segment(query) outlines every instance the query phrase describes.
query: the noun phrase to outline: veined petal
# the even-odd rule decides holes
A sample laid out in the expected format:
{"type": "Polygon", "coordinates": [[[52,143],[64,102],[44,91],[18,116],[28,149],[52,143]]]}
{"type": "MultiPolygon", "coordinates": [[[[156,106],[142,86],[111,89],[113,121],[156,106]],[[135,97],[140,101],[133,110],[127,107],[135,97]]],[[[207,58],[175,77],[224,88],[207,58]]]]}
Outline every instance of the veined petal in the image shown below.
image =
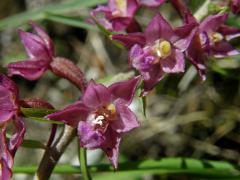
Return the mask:
{"type": "Polygon", "coordinates": [[[78,125],[78,133],[80,140],[80,146],[83,147],[93,149],[101,147],[102,144],[104,143],[105,139],[104,135],[100,132],[94,129],[88,122],[80,121],[78,125]]]}
{"type": "Polygon", "coordinates": [[[137,0],[127,0],[127,14],[129,17],[133,17],[135,13],[139,7],[137,0]]]}
{"type": "Polygon", "coordinates": [[[29,80],[35,80],[42,76],[44,73],[49,67],[49,61],[44,60],[40,59],[35,59],[37,60],[30,60],[20,61],[8,64],[7,69],[8,67],[8,72],[9,76],[18,75],[19,75],[29,80]]]}
{"type": "Polygon", "coordinates": [[[116,103],[116,109],[118,113],[118,118],[111,123],[111,125],[112,129],[119,133],[122,133],[127,132],[131,130],[140,126],[139,121],[138,123],[136,115],[123,103],[124,102],[119,101],[117,102],[116,103]]]}
{"type": "Polygon", "coordinates": [[[171,41],[171,40],[174,36],[174,31],[170,25],[163,17],[159,12],[158,14],[154,16],[154,17],[150,22],[147,27],[145,31],[145,35],[147,43],[151,44],[152,43],[159,39],[163,39],[166,40],[171,41]]]}
{"type": "Polygon", "coordinates": [[[116,132],[111,128],[108,128],[106,132],[105,133],[105,140],[101,147],[104,152],[105,152],[108,157],[108,158],[112,164],[115,170],[118,166],[118,158],[119,150],[119,146],[121,139],[121,134],[120,134],[116,132]]]}
{"type": "Polygon", "coordinates": [[[101,107],[111,102],[111,98],[110,94],[111,94],[109,90],[103,85],[101,84],[97,84],[92,80],[91,80],[88,85],[84,94],[83,95],[82,100],[85,105],[91,108],[96,108],[101,107]]]}
{"type": "Polygon", "coordinates": [[[89,113],[90,109],[83,104],[82,102],[78,101],[68,106],[62,110],[59,111],[48,115],[47,114],[46,118],[49,119],[60,121],[65,123],[71,126],[76,127],[77,127],[79,122],[81,121],[85,121],[86,120],[89,113]]]}
{"type": "Polygon", "coordinates": [[[123,100],[126,104],[130,104],[133,98],[138,84],[140,80],[140,75],[129,80],[124,81],[115,83],[108,87],[109,90],[113,96],[113,99],[119,99],[123,100]]]}

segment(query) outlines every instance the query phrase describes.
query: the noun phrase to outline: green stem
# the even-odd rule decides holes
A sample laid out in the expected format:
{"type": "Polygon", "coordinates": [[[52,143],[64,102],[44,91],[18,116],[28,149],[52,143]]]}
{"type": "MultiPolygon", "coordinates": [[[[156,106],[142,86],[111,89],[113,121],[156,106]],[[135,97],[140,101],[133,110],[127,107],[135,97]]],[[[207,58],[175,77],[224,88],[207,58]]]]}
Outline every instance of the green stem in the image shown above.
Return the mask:
{"type": "Polygon", "coordinates": [[[87,167],[87,152],[85,148],[81,148],[80,146],[79,154],[80,162],[80,166],[82,174],[83,179],[86,180],[90,180],[92,179],[87,167]]]}

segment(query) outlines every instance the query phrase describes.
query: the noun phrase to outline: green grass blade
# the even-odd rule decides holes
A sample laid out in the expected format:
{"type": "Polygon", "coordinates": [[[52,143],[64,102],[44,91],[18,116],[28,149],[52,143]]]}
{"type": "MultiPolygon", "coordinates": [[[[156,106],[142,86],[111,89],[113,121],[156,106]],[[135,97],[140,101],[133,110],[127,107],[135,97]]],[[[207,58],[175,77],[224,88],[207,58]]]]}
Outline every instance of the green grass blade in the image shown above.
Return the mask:
{"type": "Polygon", "coordinates": [[[43,7],[35,10],[31,10],[21,13],[8,17],[2,20],[0,20],[0,30],[4,30],[2,29],[17,27],[29,21],[30,19],[35,21],[37,20],[44,19],[46,15],[45,13],[49,13],[62,14],[72,12],[81,8],[85,8],[97,5],[102,3],[106,3],[108,1],[106,0],[71,0],[64,2],[60,3],[50,4],[43,7]]]}
{"type": "MultiPolygon", "coordinates": [[[[100,175],[108,174],[108,177],[111,173],[114,177],[130,175],[136,175],[155,174],[167,176],[180,176],[180,175],[192,177],[199,177],[207,179],[213,179],[211,178],[220,179],[240,179],[240,172],[238,168],[231,164],[227,162],[220,161],[200,160],[188,158],[164,158],[160,160],[150,160],[134,162],[122,163],[119,164],[119,169],[114,173],[112,166],[108,165],[103,165],[89,166],[90,173],[101,173],[100,175]]],[[[54,169],[54,173],[61,174],[75,174],[80,173],[80,167],[78,166],[63,165],[59,165],[54,169]]],[[[37,166],[28,166],[24,167],[14,167],[14,173],[31,173],[29,174],[35,173],[37,166]]]]}
{"type": "Polygon", "coordinates": [[[61,23],[67,25],[75,27],[82,28],[90,30],[95,30],[95,31],[99,30],[94,26],[96,25],[92,25],[85,22],[81,18],[77,17],[71,17],[65,16],[49,13],[47,13],[45,19],[55,22],[61,23]]]}

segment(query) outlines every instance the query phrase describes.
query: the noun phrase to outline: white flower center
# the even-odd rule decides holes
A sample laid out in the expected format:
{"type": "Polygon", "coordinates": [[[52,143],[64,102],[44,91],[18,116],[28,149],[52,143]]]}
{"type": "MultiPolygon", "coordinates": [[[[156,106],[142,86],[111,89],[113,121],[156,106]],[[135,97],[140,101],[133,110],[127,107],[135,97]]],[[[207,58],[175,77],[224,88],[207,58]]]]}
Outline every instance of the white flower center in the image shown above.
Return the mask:
{"type": "Polygon", "coordinates": [[[92,122],[94,125],[98,125],[102,126],[103,124],[104,119],[105,121],[105,117],[102,115],[97,116],[94,120],[93,118],[92,122]]]}

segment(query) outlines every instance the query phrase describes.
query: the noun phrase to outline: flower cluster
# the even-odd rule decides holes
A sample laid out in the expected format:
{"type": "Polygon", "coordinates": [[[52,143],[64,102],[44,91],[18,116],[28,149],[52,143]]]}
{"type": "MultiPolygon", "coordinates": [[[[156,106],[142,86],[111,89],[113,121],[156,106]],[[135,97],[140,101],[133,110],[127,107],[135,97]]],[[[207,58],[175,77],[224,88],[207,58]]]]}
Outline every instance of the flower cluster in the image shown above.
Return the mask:
{"type": "MultiPolygon", "coordinates": [[[[144,84],[143,95],[145,95],[163,78],[166,73],[180,73],[185,71],[185,59],[188,59],[197,69],[202,80],[206,80],[206,62],[209,57],[222,58],[239,54],[239,51],[234,48],[229,42],[233,39],[240,36],[240,30],[236,28],[225,25],[224,23],[228,17],[228,13],[221,13],[208,16],[203,21],[199,22],[192,14],[185,4],[180,0],[171,0],[170,2],[182,17],[183,21],[183,25],[174,29],[160,13],[157,13],[148,24],[144,32],[138,31],[128,31],[129,26],[121,26],[121,28],[109,28],[99,18],[99,23],[108,29],[117,31],[122,30],[126,30],[127,33],[112,35],[111,39],[121,42],[129,51],[129,65],[139,71],[143,78],[144,84]]],[[[165,1],[138,1],[138,7],[139,9],[142,5],[153,8],[162,5],[165,1]]],[[[113,23],[112,18],[105,17],[105,23],[108,19],[108,24],[117,24],[117,22],[121,24],[121,20],[115,20],[113,23]]],[[[134,1],[116,1],[110,1],[109,8],[111,3],[124,2],[126,7],[130,6],[134,1]]],[[[232,6],[235,13],[239,5],[239,1],[232,1],[232,6]]],[[[131,15],[131,19],[135,21],[136,17],[131,15]]]]}

